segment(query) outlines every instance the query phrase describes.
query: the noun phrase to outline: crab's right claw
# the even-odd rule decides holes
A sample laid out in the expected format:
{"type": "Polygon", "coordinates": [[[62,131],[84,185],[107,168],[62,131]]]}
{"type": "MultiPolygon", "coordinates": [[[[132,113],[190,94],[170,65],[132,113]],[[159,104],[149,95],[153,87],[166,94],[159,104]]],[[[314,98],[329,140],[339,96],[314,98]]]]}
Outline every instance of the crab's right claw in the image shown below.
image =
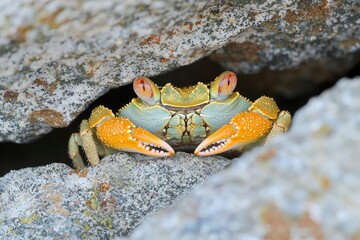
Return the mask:
{"type": "Polygon", "coordinates": [[[134,152],[141,153],[147,155],[161,157],[170,156],[174,154],[173,148],[167,143],[145,129],[137,127],[129,120],[125,118],[119,117],[114,118],[109,118],[96,128],[96,133],[98,137],[106,146],[123,151],[134,152]]]}
{"type": "Polygon", "coordinates": [[[272,126],[272,121],[265,118],[260,114],[253,112],[242,112],[233,117],[229,124],[225,125],[219,129],[207,138],[197,147],[195,151],[195,155],[205,156],[217,154],[233,149],[240,151],[242,151],[249,148],[255,144],[262,142],[267,135],[270,131],[272,126]]]}

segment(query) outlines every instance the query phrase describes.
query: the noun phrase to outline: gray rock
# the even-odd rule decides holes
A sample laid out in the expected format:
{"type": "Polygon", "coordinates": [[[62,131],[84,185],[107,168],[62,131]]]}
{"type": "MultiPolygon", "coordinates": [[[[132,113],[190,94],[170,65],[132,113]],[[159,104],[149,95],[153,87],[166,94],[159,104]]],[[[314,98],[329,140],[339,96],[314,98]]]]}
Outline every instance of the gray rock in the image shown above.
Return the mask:
{"type": "MultiPolygon", "coordinates": [[[[305,2],[293,1],[280,2],[274,1],[256,1],[258,6],[251,5],[247,0],[237,6],[246,10],[248,21],[253,21],[260,18],[266,18],[267,20],[246,30],[241,32],[236,36],[223,48],[216,50],[212,56],[213,60],[218,60],[225,68],[229,68],[241,72],[257,72],[264,68],[276,70],[295,68],[308,61],[312,61],[317,60],[321,63],[330,63],[328,61],[346,57],[350,64],[355,55],[347,55],[360,49],[359,31],[360,15],[359,9],[360,7],[360,2],[355,0],[341,1],[331,1],[314,0],[305,2]],[[258,8],[260,4],[265,11],[260,12],[258,8]]],[[[332,68],[337,66],[328,66],[328,70],[332,68]]]]}
{"type": "Polygon", "coordinates": [[[360,166],[359,162],[360,150],[360,76],[352,80],[343,79],[330,90],[313,99],[295,115],[292,127],[288,133],[273,139],[268,145],[246,153],[226,170],[211,177],[180,202],[171,208],[158,213],[135,229],[130,239],[297,239],[358,239],[360,230],[360,166]]]}
{"type": "MultiPolygon", "coordinates": [[[[354,63],[349,61],[355,58],[353,53],[359,49],[359,1],[307,1],[303,4],[293,0],[283,2],[259,0],[255,1],[226,1],[221,3],[217,1],[158,1],[138,0],[94,2],[90,1],[71,2],[59,0],[50,1],[22,0],[3,0],[0,4],[0,103],[0,141],[26,142],[48,132],[55,127],[65,127],[95,99],[112,88],[130,83],[135,76],[140,75],[152,76],[177,67],[189,64],[209,54],[218,49],[225,48],[216,52],[214,59],[226,63],[225,67],[245,72],[254,72],[262,68],[281,69],[295,66],[310,59],[345,57],[348,64],[340,64],[346,69],[354,63]],[[237,46],[234,52],[231,46],[237,46]]],[[[281,83],[277,89],[290,82],[281,83]]]]}
{"type": "Polygon", "coordinates": [[[35,168],[28,168],[17,171],[12,171],[0,179],[0,239],[111,239],[128,235],[133,228],[150,215],[159,209],[167,207],[185,195],[197,184],[201,182],[210,175],[224,168],[231,162],[227,159],[222,157],[198,158],[191,154],[176,153],[175,157],[149,160],[142,155],[136,154],[131,157],[127,154],[118,153],[104,158],[100,165],[78,172],[63,164],[52,164],[47,166],[35,168]]]}
{"type": "Polygon", "coordinates": [[[249,9],[246,13],[250,21],[265,16],[268,20],[241,32],[223,47],[217,50],[211,55],[211,59],[218,62],[226,69],[230,69],[238,73],[258,73],[253,76],[243,76],[242,81],[256,81],[258,84],[252,84],[255,91],[260,92],[267,88],[267,93],[273,95],[280,94],[290,98],[301,97],[302,94],[312,94],[320,83],[331,82],[346,74],[351,69],[360,62],[359,48],[360,44],[360,2],[356,0],[344,1],[333,1],[314,0],[310,1],[255,1],[259,4],[261,2],[264,12],[254,11],[248,4],[248,0],[243,3],[244,7],[249,9]]]}

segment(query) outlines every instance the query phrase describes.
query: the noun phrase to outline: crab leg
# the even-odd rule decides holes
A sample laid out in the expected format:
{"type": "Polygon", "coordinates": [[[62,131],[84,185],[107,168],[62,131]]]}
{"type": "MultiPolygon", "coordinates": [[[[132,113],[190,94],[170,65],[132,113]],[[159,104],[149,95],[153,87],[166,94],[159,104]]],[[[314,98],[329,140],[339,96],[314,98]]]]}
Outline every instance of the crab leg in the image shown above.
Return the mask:
{"type": "Polygon", "coordinates": [[[289,112],[287,111],[281,111],[278,116],[277,120],[275,121],[271,130],[266,138],[265,142],[267,142],[272,138],[277,135],[277,134],[287,132],[291,124],[291,116],[289,112]]]}
{"type": "Polygon", "coordinates": [[[98,154],[102,155],[103,151],[102,146],[98,144],[95,140],[93,136],[93,130],[89,126],[89,122],[86,120],[82,120],[80,127],[80,133],[73,133],[70,138],[68,147],[69,149],[69,155],[73,162],[75,168],[80,169],[85,168],[84,162],[80,154],[79,150],[79,146],[83,147],[86,156],[88,160],[91,165],[96,165],[100,162],[98,154]]]}
{"type": "Polygon", "coordinates": [[[73,164],[76,169],[83,169],[85,166],[79,150],[79,146],[82,146],[82,141],[79,133],[73,133],[70,138],[68,144],[68,149],[69,157],[73,160],[73,164]]]}
{"type": "Polygon", "coordinates": [[[217,154],[233,149],[240,151],[242,151],[252,146],[252,144],[261,142],[267,135],[270,131],[272,127],[272,121],[264,117],[260,114],[255,112],[242,112],[235,115],[230,122],[219,129],[203,141],[196,149],[194,153],[201,156],[205,156],[217,154]]]}

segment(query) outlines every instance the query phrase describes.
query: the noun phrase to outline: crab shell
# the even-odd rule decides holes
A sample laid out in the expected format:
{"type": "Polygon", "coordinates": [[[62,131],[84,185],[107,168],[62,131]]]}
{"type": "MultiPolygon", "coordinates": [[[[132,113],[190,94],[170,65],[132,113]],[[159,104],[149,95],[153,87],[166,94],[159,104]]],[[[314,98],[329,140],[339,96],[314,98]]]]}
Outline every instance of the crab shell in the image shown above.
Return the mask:
{"type": "Polygon", "coordinates": [[[168,143],[177,150],[182,150],[193,149],[213,132],[229,122],[239,112],[247,111],[252,103],[237,92],[232,92],[236,84],[236,75],[230,72],[226,72],[221,75],[209,86],[200,82],[194,86],[183,88],[178,88],[173,86],[169,83],[161,88],[157,87],[150,79],[143,77],[137,78],[134,82],[134,87],[135,91],[139,97],[134,99],[119,111],[116,115],[130,120],[137,126],[145,129],[168,143]],[[221,95],[218,91],[220,80],[229,78],[229,86],[221,95]],[[148,93],[148,98],[144,97],[143,89],[148,93]]]}

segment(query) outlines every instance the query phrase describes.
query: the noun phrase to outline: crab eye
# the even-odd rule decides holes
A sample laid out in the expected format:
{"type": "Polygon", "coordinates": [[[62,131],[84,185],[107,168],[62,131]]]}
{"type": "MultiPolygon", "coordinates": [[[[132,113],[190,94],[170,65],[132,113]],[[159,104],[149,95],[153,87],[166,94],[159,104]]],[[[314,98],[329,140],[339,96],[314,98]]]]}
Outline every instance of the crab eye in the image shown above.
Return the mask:
{"type": "Polygon", "coordinates": [[[212,84],[210,88],[210,92],[211,98],[216,100],[218,101],[222,101],[226,100],[228,96],[232,93],[236,86],[237,82],[237,78],[234,72],[227,71],[223,73],[219,76],[218,76],[212,84]]]}
{"type": "Polygon", "coordinates": [[[146,104],[149,105],[153,105],[160,100],[160,93],[158,87],[149,78],[145,77],[138,77],[134,80],[133,84],[133,88],[138,97],[146,104]]]}

